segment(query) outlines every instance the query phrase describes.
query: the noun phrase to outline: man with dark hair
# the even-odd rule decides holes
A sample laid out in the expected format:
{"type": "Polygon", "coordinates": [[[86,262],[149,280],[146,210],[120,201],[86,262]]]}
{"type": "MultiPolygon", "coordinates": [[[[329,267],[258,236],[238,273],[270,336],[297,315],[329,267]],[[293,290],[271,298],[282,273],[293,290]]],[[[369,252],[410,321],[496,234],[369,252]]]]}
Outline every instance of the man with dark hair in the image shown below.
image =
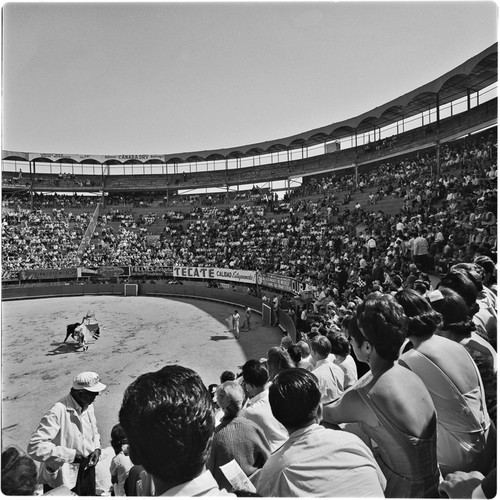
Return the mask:
{"type": "Polygon", "coordinates": [[[258,360],[248,360],[242,367],[242,385],[249,400],[245,409],[241,412],[241,416],[245,417],[254,422],[262,429],[269,443],[272,452],[281,446],[285,442],[288,437],[286,430],[273,416],[269,402],[269,375],[266,366],[258,360]]]}
{"type": "Polygon", "coordinates": [[[227,381],[231,381],[236,380],[236,374],[233,372],[229,370],[226,370],[222,372],[220,376],[220,382],[221,384],[227,381]]]}
{"type": "Polygon", "coordinates": [[[354,385],[358,379],[357,368],[354,358],[350,355],[351,349],[349,341],[345,335],[341,333],[339,333],[326,336],[331,344],[331,351],[335,358],[333,363],[341,368],[344,373],[344,390],[346,390],[354,385]]]}
{"type": "Polygon", "coordinates": [[[264,497],[383,497],[386,480],[368,447],[354,434],[338,430],[326,429],[318,424],[322,417],[321,396],[316,377],[305,369],[292,368],[279,372],[269,390],[269,399],[273,415],[286,427],[290,437],[283,446],[272,454],[262,469],[257,484],[257,493],[264,497]]]}
{"type": "Polygon", "coordinates": [[[326,336],[320,335],[311,340],[311,355],[316,367],[311,372],[317,377],[321,395],[321,403],[326,404],[331,403],[340,397],[344,390],[345,376],[343,370],[332,362],[328,358],[331,353],[331,344],[326,336]]]}
{"type": "Polygon", "coordinates": [[[225,490],[221,491],[210,472],[206,470],[205,464],[209,456],[214,432],[214,422],[213,407],[210,395],[198,374],[190,369],[175,365],[169,365],[158,371],[146,373],[140,376],[126,389],[119,415],[119,421],[125,432],[129,441],[130,457],[134,464],[141,465],[152,477],[155,495],[176,496],[227,495],[225,490]]]}

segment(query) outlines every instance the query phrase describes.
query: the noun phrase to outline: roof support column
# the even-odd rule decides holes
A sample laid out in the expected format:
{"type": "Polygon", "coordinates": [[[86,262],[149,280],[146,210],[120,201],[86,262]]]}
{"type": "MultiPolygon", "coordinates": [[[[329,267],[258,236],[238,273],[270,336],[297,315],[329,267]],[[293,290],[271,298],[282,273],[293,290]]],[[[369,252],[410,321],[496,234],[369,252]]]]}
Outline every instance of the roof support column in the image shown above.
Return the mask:
{"type": "Polygon", "coordinates": [[[355,142],[355,158],[354,162],[355,176],[355,189],[359,188],[358,187],[358,152],[357,135],[357,130],[356,128],[354,132],[355,142]]]}
{"type": "Polygon", "coordinates": [[[229,158],[225,157],[225,161],[226,177],[226,203],[229,204],[229,182],[228,163],[228,159],[229,158]]]}
{"type": "Polygon", "coordinates": [[[29,161],[29,166],[30,176],[29,174],[30,179],[29,183],[30,203],[30,210],[33,211],[33,202],[34,204],[33,195],[33,190],[35,171],[35,160],[31,161],[29,161]]]}
{"type": "Polygon", "coordinates": [[[101,169],[101,198],[102,208],[105,208],[105,184],[104,169],[104,165],[101,161],[100,163],[101,169]]]}
{"type": "MultiPolygon", "coordinates": [[[[439,176],[441,171],[440,166],[440,106],[439,91],[436,95],[436,176],[439,176]]],[[[432,177],[432,170],[431,175],[432,177]]]]}

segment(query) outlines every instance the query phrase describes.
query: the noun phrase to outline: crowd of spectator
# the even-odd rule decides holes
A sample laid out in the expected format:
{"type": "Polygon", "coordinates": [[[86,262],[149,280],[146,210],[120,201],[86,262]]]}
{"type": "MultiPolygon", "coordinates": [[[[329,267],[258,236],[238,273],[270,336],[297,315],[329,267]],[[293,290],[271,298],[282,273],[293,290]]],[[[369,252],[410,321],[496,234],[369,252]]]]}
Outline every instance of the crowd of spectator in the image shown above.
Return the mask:
{"type": "MultiPolygon", "coordinates": [[[[424,230],[429,249],[423,270],[433,269],[443,274],[454,262],[470,260],[477,250],[489,254],[496,252],[496,167],[491,135],[472,140],[466,140],[453,150],[443,147],[443,165],[455,171],[435,177],[430,176],[430,166],[435,159],[428,155],[391,163],[385,162],[369,172],[360,176],[358,190],[377,188],[377,199],[393,199],[401,208],[399,212],[386,214],[366,199],[352,208],[343,208],[336,198],[334,177],[322,179],[323,195],[314,199],[303,198],[267,204],[246,203],[223,209],[212,205],[192,207],[190,214],[172,211],[163,214],[152,212],[134,215],[132,208],[124,207],[111,208],[101,215],[92,240],[81,260],[84,266],[118,265],[174,265],[207,266],[255,270],[292,276],[314,290],[332,284],[342,296],[348,283],[360,283],[375,264],[380,264],[384,271],[379,277],[386,281],[391,273],[408,274],[408,266],[412,262],[411,248],[417,234],[424,230]],[[152,238],[148,228],[164,220],[165,225],[158,238],[152,238]]],[[[23,216],[23,209],[11,208],[4,217],[5,267],[16,271],[33,265],[30,252],[19,252],[23,240],[14,237],[22,226],[7,223],[23,216]]],[[[64,246],[64,251],[51,253],[52,267],[62,267],[68,260],[68,247],[64,246]]],[[[66,224],[67,233],[63,243],[74,240],[74,225],[66,224]]],[[[65,215],[62,209],[56,222],[65,215]]]]}
{"type": "MultiPolygon", "coordinates": [[[[122,432],[116,456],[129,447],[131,461],[120,457],[131,475],[133,463],[141,464],[140,485],[143,494],[222,494],[279,496],[313,496],[430,497],[481,494],[491,497],[490,483],[496,476],[496,298],[497,206],[496,137],[489,133],[441,149],[443,172],[435,176],[435,158],[429,153],[378,165],[357,179],[332,176],[309,181],[317,196],[243,204],[223,209],[212,204],[193,206],[191,212],[135,213],[131,208],[117,206],[101,213],[91,242],[79,260],[81,265],[204,266],[252,270],[294,277],[303,285],[301,292],[284,300],[298,330],[296,339],[284,334],[281,344],[270,349],[265,359],[251,359],[241,367],[226,366],[212,398],[194,371],[177,366],[142,375],[126,390],[119,416],[122,432]],[[219,467],[235,459],[248,482],[233,483],[219,467]],[[336,193],[340,185],[347,185],[357,202],[353,208],[343,206],[336,193]],[[375,206],[384,199],[401,208],[387,213],[375,206]],[[164,225],[156,235],[149,230],[159,224],[164,225]],[[162,425],[153,425],[160,414],[162,425]]],[[[73,215],[62,208],[32,211],[14,207],[2,214],[2,261],[8,270],[67,267],[72,263],[92,213],[73,215]]],[[[29,463],[10,450],[9,471],[2,470],[2,490],[17,461],[32,472],[29,463]]],[[[113,492],[126,493],[124,483],[113,492]]]]}
{"type": "Polygon", "coordinates": [[[62,209],[53,209],[48,213],[41,210],[31,211],[27,209],[21,209],[2,213],[2,271],[19,271],[25,269],[55,269],[75,266],[77,262],[77,252],[87,225],[92,217],[90,213],[73,214],[62,209]]]}

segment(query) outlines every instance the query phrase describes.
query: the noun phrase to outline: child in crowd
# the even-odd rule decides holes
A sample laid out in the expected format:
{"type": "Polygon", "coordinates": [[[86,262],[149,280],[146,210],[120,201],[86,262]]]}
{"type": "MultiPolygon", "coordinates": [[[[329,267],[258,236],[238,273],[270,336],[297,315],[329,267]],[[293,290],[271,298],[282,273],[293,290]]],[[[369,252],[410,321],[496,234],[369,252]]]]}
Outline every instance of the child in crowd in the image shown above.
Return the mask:
{"type": "Polygon", "coordinates": [[[120,424],[116,424],[112,429],[111,434],[111,444],[115,452],[115,458],[114,456],[111,462],[110,469],[113,487],[113,491],[112,495],[117,496],[126,496],[125,489],[125,482],[128,476],[129,472],[133,465],[129,457],[129,445],[124,431],[120,424]]]}

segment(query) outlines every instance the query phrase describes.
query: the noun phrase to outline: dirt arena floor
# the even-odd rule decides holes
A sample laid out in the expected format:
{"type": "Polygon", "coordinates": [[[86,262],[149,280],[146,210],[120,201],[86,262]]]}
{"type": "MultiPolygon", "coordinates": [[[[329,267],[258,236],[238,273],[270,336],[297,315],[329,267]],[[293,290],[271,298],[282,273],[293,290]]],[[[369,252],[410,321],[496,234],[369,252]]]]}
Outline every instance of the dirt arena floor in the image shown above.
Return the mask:
{"type": "Polygon", "coordinates": [[[225,370],[238,371],[240,366],[248,359],[265,357],[268,349],[279,343],[282,336],[281,330],[263,325],[260,314],[254,313],[251,332],[242,332],[237,341],[225,320],[235,309],[230,305],[209,301],[153,297],[79,296],[2,302],[1,348],[2,360],[2,449],[14,443],[25,450],[31,434],[36,428],[42,415],[60,398],[69,392],[74,375],[82,371],[96,371],[107,388],[94,403],[103,448],[109,445],[110,431],[118,419],[118,413],[125,388],[140,374],[159,369],[167,364],[181,364],[198,372],[206,385],[218,383],[220,373],[225,370]],[[63,343],[67,324],[79,322],[89,309],[94,310],[101,329],[101,338],[96,341],[90,339],[88,352],[77,351],[73,340],[63,343]]]}

